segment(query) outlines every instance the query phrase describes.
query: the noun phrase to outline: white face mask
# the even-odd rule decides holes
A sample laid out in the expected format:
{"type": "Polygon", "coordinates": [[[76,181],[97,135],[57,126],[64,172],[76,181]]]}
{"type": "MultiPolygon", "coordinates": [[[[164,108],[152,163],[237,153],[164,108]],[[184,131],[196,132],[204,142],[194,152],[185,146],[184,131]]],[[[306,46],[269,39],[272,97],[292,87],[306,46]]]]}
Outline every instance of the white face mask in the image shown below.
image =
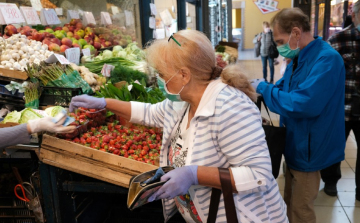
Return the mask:
{"type": "Polygon", "coordinates": [[[265,33],[266,33],[270,32],[270,28],[266,28],[264,29],[265,33]]]}

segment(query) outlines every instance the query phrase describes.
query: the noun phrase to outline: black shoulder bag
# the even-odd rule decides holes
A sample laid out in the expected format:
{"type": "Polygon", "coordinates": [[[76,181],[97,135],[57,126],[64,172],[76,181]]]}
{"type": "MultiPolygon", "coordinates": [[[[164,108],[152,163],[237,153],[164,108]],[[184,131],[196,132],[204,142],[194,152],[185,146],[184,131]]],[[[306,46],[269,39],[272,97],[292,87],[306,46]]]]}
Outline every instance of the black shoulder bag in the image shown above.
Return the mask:
{"type": "Polygon", "coordinates": [[[273,59],[277,58],[279,55],[279,53],[277,49],[277,46],[273,39],[273,34],[270,30],[271,42],[271,44],[269,48],[269,52],[268,56],[273,59]]]}

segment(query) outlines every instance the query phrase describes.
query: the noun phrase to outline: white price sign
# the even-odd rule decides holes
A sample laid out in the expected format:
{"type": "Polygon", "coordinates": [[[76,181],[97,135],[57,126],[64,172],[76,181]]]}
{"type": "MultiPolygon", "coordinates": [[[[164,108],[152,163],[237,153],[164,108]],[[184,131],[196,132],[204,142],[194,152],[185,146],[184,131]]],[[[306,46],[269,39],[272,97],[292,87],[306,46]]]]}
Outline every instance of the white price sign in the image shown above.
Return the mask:
{"type": "Polygon", "coordinates": [[[156,21],[154,17],[149,17],[149,28],[154,29],[155,29],[156,23],[156,21]]]}
{"type": "Polygon", "coordinates": [[[82,52],[84,56],[91,56],[91,53],[89,48],[85,48],[87,49],[82,49],[82,52]]]}
{"type": "Polygon", "coordinates": [[[124,12],[125,14],[125,18],[126,26],[130,26],[134,24],[134,20],[133,13],[130,11],[125,10],[124,12]]]}
{"type": "Polygon", "coordinates": [[[14,4],[1,4],[0,11],[4,20],[6,24],[13,24],[24,23],[25,21],[20,11],[16,5],[14,4]]]}
{"type": "Polygon", "coordinates": [[[111,25],[112,23],[112,21],[109,13],[107,12],[101,12],[101,23],[105,25],[111,25]]]}
{"type": "Polygon", "coordinates": [[[150,3],[151,14],[153,15],[157,15],[157,10],[155,5],[156,4],[150,3]]]}
{"type": "Polygon", "coordinates": [[[74,10],[67,10],[67,17],[69,21],[72,19],[80,19],[79,12],[74,10]]]}
{"type": "Polygon", "coordinates": [[[69,62],[74,63],[77,65],[79,65],[80,57],[80,48],[76,47],[74,48],[72,48],[65,50],[66,57],[69,62]]]}
{"type": "Polygon", "coordinates": [[[63,8],[55,8],[56,14],[61,16],[62,14],[63,16],[63,8]]]}
{"type": "Polygon", "coordinates": [[[62,64],[70,64],[70,63],[63,55],[57,54],[52,54],[49,58],[44,61],[47,63],[56,63],[57,61],[61,63],[62,64]]]}
{"type": "Polygon", "coordinates": [[[52,25],[59,24],[61,23],[54,9],[42,9],[40,14],[41,20],[43,25],[52,25]],[[44,24],[45,23],[47,24],[44,24]]]}
{"type": "Polygon", "coordinates": [[[94,24],[95,26],[96,22],[94,16],[92,12],[84,12],[83,17],[83,21],[85,26],[89,24],[94,24]]]}
{"type": "Polygon", "coordinates": [[[120,13],[118,7],[116,6],[111,6],[112,13],[113,15],[118,14],[120,13]]]}
{"type": "Polygon", "coordinates": [[[37,11],[41,11],[42,7],[43,8],[41,3],[40,0],[30,0],[32,7],[37,11]]]}
{"type": "Polygon", "coordinates": [[[112,65],[104,64],[104,65],[101,72],[103,76],[108,77],[112,76],[111,75],[111,71],[114,69],[114,66],[112,65]]]}
{"type": "Polygon", "coordinates": [[[27,7],[21,6],[20,9],[24,16],[27,24],[30,25],[34,25],[41,24],[41,22],[36,11],[33,7],[27,7]]]}

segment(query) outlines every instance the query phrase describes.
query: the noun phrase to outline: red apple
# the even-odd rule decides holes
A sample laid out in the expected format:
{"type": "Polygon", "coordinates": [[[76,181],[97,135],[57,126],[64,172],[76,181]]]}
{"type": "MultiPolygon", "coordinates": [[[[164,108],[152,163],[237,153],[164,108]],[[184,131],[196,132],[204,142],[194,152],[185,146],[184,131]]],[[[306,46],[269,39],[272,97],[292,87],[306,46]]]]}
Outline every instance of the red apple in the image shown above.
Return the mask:
{"type": "Polygon", "coordinates": [[[32,31],[30,29],[24,30],[24,29],[19,33],[22,35],[28,36],[32,36],[32,31]]]}
{"type": "Polygon", "coordinates": [[[37,41],[41,41],[39,42],[43,41],[44,37],[45,39],[45,34],[44,33],[34,32],[32,35],[33,39],[37,41]]]}
{"type": "Polygon", "coordinates": [[[77,28],[78,28],[82,29],[83,25],[82,22],[77,22],[75,26],[77,28]]]}
{"type": "Polygon", "coordinates": [[[67,38],[63,38],[61,41],[62,44],[68,46],[68,47],[72,47],[72,43],[71,39],[67,38]]]}
{"type": "Polygon", "coordinates": [[[74,34],[71,32],[67,32],[66,36],[69,38],[74,37],[74,34]]]}
{"type": "Polygon", "coordinates": [[[58,44],[52,43],[49,45],[49,50],[52,51],[56,52],[60,52],[60,48],[58,44]]]}
{"type": "Polygon", "coordinates": [[[74,38],[78,40],[82,38],[78,35],[76,34],[75,33],[74,38]]]}
{"type": "Polygon", "coordinates": [[[68,27],[63,27],[62,30],[66,31],[64,32],[69,32],[69,28],[68,27]]]}
{"type": "Polygon", "coordinates": [[[52,43],[54,43],[58,45],[59,47],[61,45],[61,41],[59,39],[55,38],[51,38],[50,41],[52,43]]]}
{"type": "Polygon", "coordinates": [[[66,45],[61,45],[60,48],[60,52],[65,52],[67,48],[68,50],[70,47],[66,45]]]}
{"type": "Polygon", "coordinates": [[[51,43],[50,38],[46,38],[41,42],[44,44],[48,45],[48,47],[51,43]]]}
{"type": "Polygon", "coordinates": [[[50,33],[44,32],[44,37],[47,38],[55,38],[55,35],[50,33]]]}
{"type": "Polygon", "coordinates": [[[71,19],[70,23],[68,24],[71,26],[75,26],[77,22],[77,20],[75,19],[71,19]]]}
{"type": "Polygon", "coordinates": [[[94,46],[94,48],[98,50],[101,49],[101,43],[97,42],[95,42],[93,46],[94,46]]]}
{"type": "Polygon", "coordinates": [[[74,26],[69,26],[71,27],[68,27],[70,32],[73,32],[74,34],[75,28],[74,26]]]}
{"type": "Polygon", "coordinates": [[[79,44],[75,43],[74,45],[73,43],[73,48],[77,47],[81,49],[81,46],[79,44]]]}
{"type": "Polygon", "coordinates": [[[71,24],[68,23],[64,24],[64,27],[69,27],[70,25],[71,24]]]}
{"type": "Polygon", "coordinates": [[[120,45],[119,41],[115,40],[114,40],[112,44],[112,45],[117,46],[115,45],[120,45]]]}
{"type": "Polygon", "coordinates": [[[61,27],[55,27],[57,28],[53,29],[55,31],[64,29],[61,27]]]}
{"type": "Polygon", "coordinates": [[[17,34],[18,32],[15,26],[11,25],[7,25],[5,28],[4,33],[8,36],[12,36],[13,34],[17,34]]]}
{"type": "Polygon", "coordinates": [[[113,44],[109,41],[106,41],[105,44],[106,47],[109,47],[113,44]]]}

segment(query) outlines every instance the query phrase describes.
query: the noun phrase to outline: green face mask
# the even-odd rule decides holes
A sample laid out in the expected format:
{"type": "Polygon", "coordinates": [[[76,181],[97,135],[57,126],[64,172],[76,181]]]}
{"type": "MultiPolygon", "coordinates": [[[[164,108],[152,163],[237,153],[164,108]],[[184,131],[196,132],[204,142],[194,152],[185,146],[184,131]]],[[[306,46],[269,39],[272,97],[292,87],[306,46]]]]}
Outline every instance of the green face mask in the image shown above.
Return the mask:
{"type": "Polygon", "coordinates": [[[166,85],[167,85],[176,74],[172,76],[167,82],[158,75],[157,76],[157,82],[160,90],[162,91],[166,98],[172,101],[177,102],[183,101],[180,96],[181,91],[183,90],[184,86],[182,88],[178,94],[173,94],[169,92],[166,85]]]}
{"type": "Polygon", "coordinates": [[[293,50],[294,49],[291,49],[289,44],[291,37],[291,33],[290,36],[289,41],[285,44],[277,47],[278,50],[280,55],[286,58],[288,58],[293,59],[299,55],[300,49],[297,42],[297,48],[293,50]]]}

